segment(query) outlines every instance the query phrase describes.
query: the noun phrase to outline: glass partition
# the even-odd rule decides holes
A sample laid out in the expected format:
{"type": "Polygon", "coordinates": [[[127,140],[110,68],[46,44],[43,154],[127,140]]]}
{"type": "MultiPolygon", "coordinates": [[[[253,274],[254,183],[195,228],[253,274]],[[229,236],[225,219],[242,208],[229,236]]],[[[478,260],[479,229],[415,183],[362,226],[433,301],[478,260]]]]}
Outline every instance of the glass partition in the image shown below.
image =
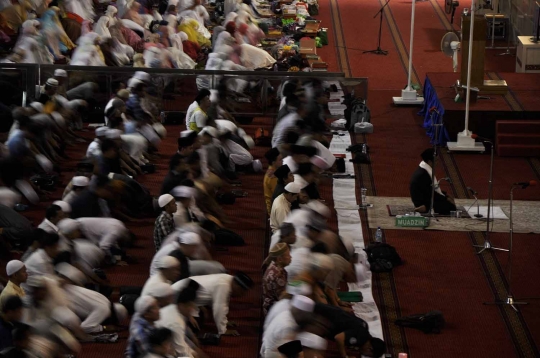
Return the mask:
{"type": "MultiPolygon", "coordinates": [[[[98,67],[74,66],[0,64],[0,80],[11,85],[14,99],[9,99],[11,105],[21,105],[23,98],[22,93],[26,93],[26,104],[39,96],[40,87],[54,74],[55,69],[63,69],[68,73],[67,94],[69,99],[81,98],[84,93],[84,84],[94,83],[92,96],[89,106],[88,120],[92,120],[93,114],[99,118],[103,118],[104,109],[109,100],[119,89],[123,88],[136,71],[141,70],[150,74],[152,83],[147,90],[157,108],[164,116],[172,118],[183,118],[188,107],[193,101],[200,88],[216,88],[220,85],[228,87],[227,103],[231,112],[237,117],[274,116],[278,113],[280,102],[277,95],[284,81],[295,80],[303,81],[312,78],[317,78],[322,81],[339,81],[347,92],[354,90],[355,96],[367,99],[368,89],[368,78],[345,78],[343,73],[317,72],[310,72],[230,71],[181,70],[171,69],[98,67]]],[[[6,97],[4,95],[1,101],[5,102],[6,97]]]]}

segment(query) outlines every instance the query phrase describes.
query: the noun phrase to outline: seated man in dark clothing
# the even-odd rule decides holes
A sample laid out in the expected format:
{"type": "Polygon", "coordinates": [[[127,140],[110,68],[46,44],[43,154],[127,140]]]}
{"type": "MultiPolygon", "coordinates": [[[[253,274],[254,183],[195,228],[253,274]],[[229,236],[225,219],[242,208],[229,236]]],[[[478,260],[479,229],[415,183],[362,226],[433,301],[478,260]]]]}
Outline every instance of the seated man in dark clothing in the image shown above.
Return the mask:
{"type": "Polygon", "coordinates": [[[100,146],[102,154],[99,160],[99,164],[100,174],[104,175],[108,175],[110,173],[123,174],[120,161],[118,144],[114,141],[110,139],[105,139],[101,141],[100,146]]]}
{"type": "Polygon", "coordinates": [[[12,332],[17,326],[22,319],[23,315],[23,304],[21,298],[18,296],[8,296],[4,301],[2,308],[2,315],[0,315],[0,351],[13,346],[13,341],[12,332]]]}
{"type": "Polygon", "coordinates": [[[317,315],[316,323],[310,330],[331,340],[335,340],[342,357],[347,357],[345,346],[354,346],[359,349],[360,355],[368,357],[381,357],[385,350],[385,344],[383,340],[371,336],[367,322],[350,313],[344,311],[343,309],[326,304],[316,303],[313,313],[317,315]]]}
{"type": "Polygon", "coordinates": [[[83,191],[72,201],[71,205],[72,209],[71,216],[74,219],[84,217],[110,217],[110,210],[106,202],[112,198],[112,193],[109,186],[110,181],[108,177],[104,176],[99,176],[94,184],[90,188],[83,191]]]}
{"type": "Polygon", "coordinates": [[[178,138],[178,150],[172,157],[169,164],[169,172],[165,178],[159,195],[168,194],[174,187],[179,186],[181,182],[187,178],[187,170],[188,168],[186,163],[187,157],[193,153],[195,141],[197,140],[197,133],[193,131],[188,130],[181,132],[181,138],[178,138]]]}
{"type": "Polygon", "coordinates": [[[0,357],[5,358],[23,358],[30,357],[29,353],[27,353],[27,349],[29,345],[30,339],[32,332],[30,326],[23,323],[20,323],[12,332],[12,336],[13,346],[0,351],[0,357]]]}
{"type": "MultiPolygon", "coordinates": [[[[434,153],[434,149],[430,148],[422,152],[421,156],[423,160],[413,174],[410,181],[410,195],[415,207],[415,211],[420,212],[429,212],[431,208],[432,182],[432,168],[434,153]]],[[[434,212],[443,215],[448,215],[451,211],[455,211],[456,207],[453,198],[449,197],[446,193],[441,191],[438,186],[436,177],[434,177],[436,187],[434,193],[434,212]]]]}

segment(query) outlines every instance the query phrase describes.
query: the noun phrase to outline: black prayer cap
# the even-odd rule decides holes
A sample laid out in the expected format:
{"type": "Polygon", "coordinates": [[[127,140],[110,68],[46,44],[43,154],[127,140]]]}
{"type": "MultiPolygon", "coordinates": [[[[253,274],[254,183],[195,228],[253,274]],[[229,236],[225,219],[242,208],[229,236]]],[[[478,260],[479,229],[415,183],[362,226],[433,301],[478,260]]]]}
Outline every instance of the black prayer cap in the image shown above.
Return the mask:
{"type": "Polygon", "coordinates": [[[434,149],[432,148],[428,148],[421,153],[421,157],[424,162],[429,162],[427,161],[433,160],[434,154],[434,149]]]}
{"type": "Polygon", "coordinates": [[[306,175],[312,172],[313,172],[313,164],[309,162],[305,162],[307,163],[300,163],[298,164],[298,168],[296,172],[296,174],[301,175],[306,175]]]}
{"type": "Polygon", "coordinates": [[[234,281],[241,287],[246,290],[251,288],[254,284],[252,279],[246,274],[244,272],[238,271],[234,277],[234,281]]]}
{"type": "Polygon", "coordinates": [[[274,176],[275,176],[279,179],[280,179],[284,180],[288,175],[290,171],[290,167],[289,169],[288,165],[283,165],[278,168],[278,169],[274,171],[274,176]]]}
{"type": "Polygon", "coordinates": [[[280,153],[278,149],[274,147],[266,152],[265,154],[265,158],[266,158],[269,164],[273,163],[279,155],[280,153]]]}
{"type": "Polygon", "coordinates": [[[292,154],[305,155],[309,157],[316,155],[317,151],[316,147],[308,146],[295,145],[297,144],[291,146],[291,152],[292,154]]]}
{"type": "Polygon", "coordinates": [[[194,302],[197,295],[198,285],[197,283],[197,288],[191,286],[191,282],[196,282],[192,280],[190,280],[190,282],[187,287],[186,287],[181,291],[178,294],[176,302],[179,303],[185,303],[194,302]]]}
{"type": "Polygon", "coordinates": [[[295,340],[284,344],[278,347],[278,351],[282,354],[288,357],[294,357],[299,354],[303,351],[303,348],[300,340],[295,340]]]}

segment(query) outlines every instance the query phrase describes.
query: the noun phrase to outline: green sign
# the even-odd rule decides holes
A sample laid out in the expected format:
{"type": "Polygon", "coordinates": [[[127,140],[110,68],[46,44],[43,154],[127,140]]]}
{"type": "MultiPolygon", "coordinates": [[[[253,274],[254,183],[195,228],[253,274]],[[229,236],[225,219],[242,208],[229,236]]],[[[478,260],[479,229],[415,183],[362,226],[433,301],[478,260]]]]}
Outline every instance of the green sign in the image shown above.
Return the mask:
{"type": "Polygon", "coordinates": [[[401,227],[425,227],[429,226],[429,218],[420,216],[397,216],[396,219],[396,226],[401,227]]]}

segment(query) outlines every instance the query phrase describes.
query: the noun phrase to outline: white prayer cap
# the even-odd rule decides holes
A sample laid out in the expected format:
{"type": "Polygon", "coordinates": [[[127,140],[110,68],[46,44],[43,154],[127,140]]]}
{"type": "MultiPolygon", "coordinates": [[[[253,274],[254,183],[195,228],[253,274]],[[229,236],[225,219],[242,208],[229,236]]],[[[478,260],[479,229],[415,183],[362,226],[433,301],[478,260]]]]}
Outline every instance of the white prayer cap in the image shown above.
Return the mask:
{"type": "Polygon", "coordinates": [[[287,192],[296,194],[300,193],[301,189],[299,185],[296,183],[293,182],[288,184],[284,188],[287,192]]]}
{"type": "Polygon", "coordinates": [[[177,6],[178,2],[178,0],[169,0],[168,2],[168,6],[177,6]]]}
{"type": "Polygon", "coordinates": [[[172,296],[174,294],[174,290],[172,289],[171,285],[163,282],[159,282],[154,285],[148,290],[147,294],[155,298],[164,298],[172,296]]]}
{"type": "Polygon", "coordinates": [[[70,310],[66,307],[62,306],[58,306],[52,310],[50,317],[55,321],[61,325],[65,327],[75,327],[81,324],[77,320],[76,315],[70,310]]]}
{"type": "Polygon", "coordinates": [[[299,295],[294,295],[291,301],[291,306],[303,311],[309,312],[313,312],[314,311],[315,303],[313,300],[305,296],[299,295]]]}
{"type": "Polygon", "coordinates": [[[334,268],[334,264],[332,260],[328,255],[320,253],[312,253],[312,257],[311,264],[313,268],[316,268],[329,271],[333,269],[334,268]]]}
{"type": "Polygon", "coordinates": [[[162,208],[166,206],[169,203],[174,200],[174,197],[172,195],[168,194],[164,194],[160,196],[158,200],[159,207],[162,208]]]}
{"type": "Polygon", "coordinates": [[[171,192],[171,193],[174,197],[183,198],[190,198],[194,197],[196,193],[196,189],[192,187],[184,186],[176,186],[171,192]]]}
{"type": "Polygon", "coordinates": [[[57,80],[53,78],[49,78],[46,82],[47,85],[57,87],[59,84],[57,80]]]}
{"type": "Polygon", "coordinates": [[[301,332],[297,335],[297,339],[301,341],[302,346],[317,350],[321,350],[322,351],[326,350],[327,346],[327,341],[323,338],[319,336],[312,333],[306,332],[301,332]]]}
{"type": "Polygon", "coordinates": [[[72,180],[72,185],[74,186],[81,187],[85,187],[89,185],[89,180],[87,177],[83,176],[75,176],[72,180]]]}
{"type": "Polygon", "coordinates": [[[304,282],[300,281],[291,281],[287,283],[286,292],[292,295],[299,295],[303,296],[310,295],[312,294],[312,290],[310,286],[304,282]]]}
{"type": "Polygon", "coordinates": [[[329,208],[318,200],[311,200],[304,206],[314,211],[320,215],[324,217],[329,218],[331,213],[329,208]]]}
{"type": "Polygon", "coordinates": [[[59,230],[62,234],[69,234],[79,229],[79,225],[81,225],[76,220],[68,218],[65,218],[58,222],[57,226],[59,230]]]}
{"type": "Polygon", "coordinates": [[[61,275],[67,278],[77,285],[84,285],[86,281],[86,277],[85,276],[80,270],[69,264],[64,262],[62,262],[55,266],[57,272],[61,275]]]}
{"type": "Polygon", "coordinates": [[[134,305],[135,311],[141,315],[145,314],[152,305],[157,304],[157,300],[155,298],[148,295],[147,295],[139,297],[136,301],[134,305]]]}
{"type": "Polygon", "coordinates": [[[214,138],[217,138],[218,136],[218,132],[216,128],[209,126],[205,126],[199,133],[199,135],[207,134],[214,138]]]}
{"type": "Polygon", "coordinates": [[[171,256],[162,256],[158,261],[156,266],[158,269],[171,268],[180,266],[180,262],[175,257],[171,256]]]}
{"type": "Polygon", "coordinates": [[[311,158],[310,157],[310,162],[314,165],[321,169],[325,170],[329,168],[328,162],[323,158],[317,155],[316,155],[311,158]]]}
{"type": "Polygon", "coordinates": [[[199,234],[192,232],[185,232],[180,235],[180,243],[186,245],[197,245],[201,244],[201,238],[199,234]]]}
{"type": "Polygon", "coordinates": [[[149,73],[142,71],[136,71],[133,77],[131,78],[139,80],[143,82],[149,82],[151,81],[151,77],[149,73]]]}
{"type": "Polygon", "coordinates": [[[65,201],[57,200],[58,201],[54,201],[52,204],[60,207],[64,213],[70,213],[72,209],[71,210],[71,205],[65,201]]]}
{"type": "Polygon", "coordinates": [[[105,136],[109,128],[105,126],[101,126],[101,127],[96,128],[95,133],[96,137],[101,137],[105,136]]]}
{"type": "Polygon", "coordinates": [[[192,136],[195,134],[195,131],[191,130],[185,130],[180,132],[180,138],[184,138],[192,136]]]}
{"type": "Polygon", "coordinates": [[[54,72],[54,76],[57,77],[66,77],[68,76],[66,71],[62,69],[56,69],[54,72]]]}
{"type": "Polygon", "coordinates": [[[127,87],[131,89],[132,88],[136,87],[139,83],[144,83],[143,81],[133,77],[129,79],[127,83],[127,87]]]}
{"type": "Polygon", "coordinates": [[[126,308],[122,304],[118,303],[114,303],[113,305],[118,321],[121,323],[127,319],[129,314],[126,308]]]}
{"type": "Polygon", "coordinates": [[[32,102],[29,104],[29,108],[30,107],[38,112],[43,112],[44,108],[43,104],[39,102],[32,102]]]}
{"type": "Polygon", "coordinates": [[[16,273],[24,267],[25,267],[24,263],[22,261],[16,260],[12,260],[8,262],[6,266],[6,272],[7,276],[10,276],[16,273]]]}
{"type": "Polygon", "coordinates": [[[108,129],[106,133],[106,138],[111,139],[116,139],[121,138],[122,131],[118,129],[108,129]]]}

